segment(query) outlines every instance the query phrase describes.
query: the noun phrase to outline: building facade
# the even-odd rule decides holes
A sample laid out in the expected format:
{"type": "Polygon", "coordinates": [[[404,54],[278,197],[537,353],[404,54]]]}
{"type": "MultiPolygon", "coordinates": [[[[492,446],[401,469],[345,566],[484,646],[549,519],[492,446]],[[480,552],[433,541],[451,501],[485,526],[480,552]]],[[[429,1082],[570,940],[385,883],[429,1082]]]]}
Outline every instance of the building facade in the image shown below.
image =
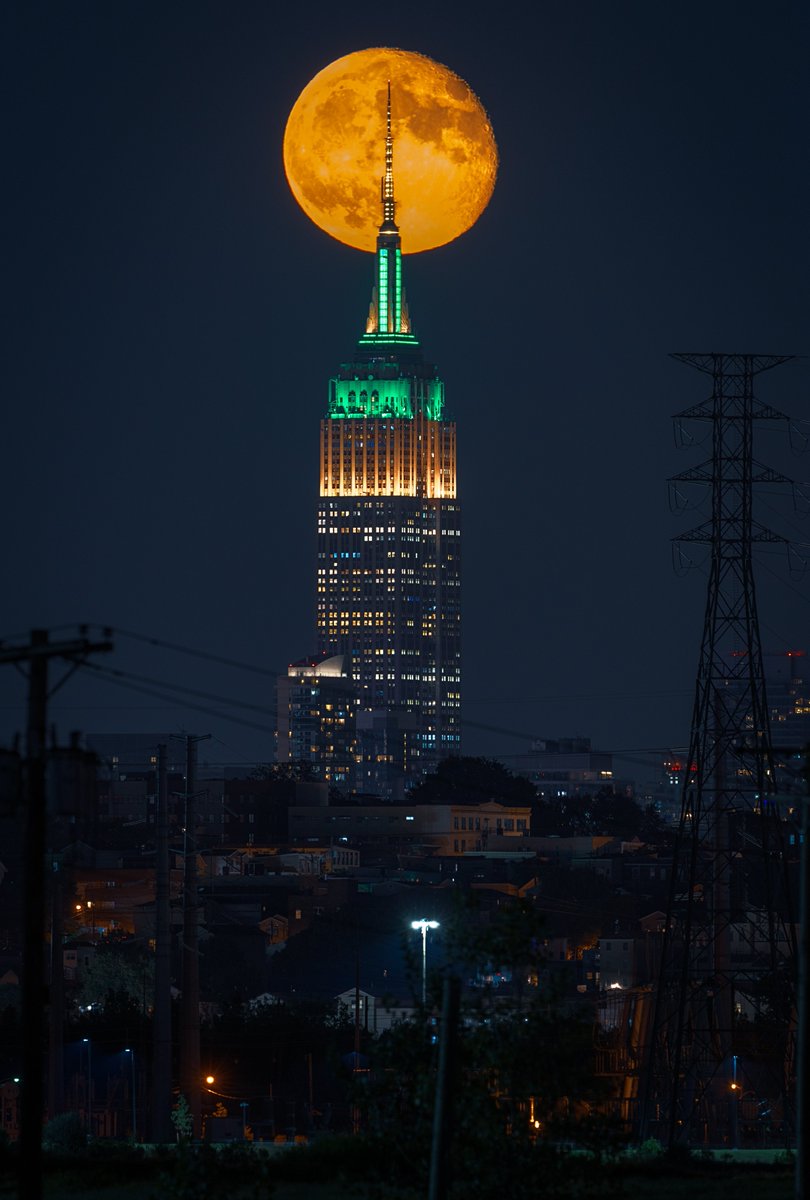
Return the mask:
{"type": "Polygon", "coordinates": [[[373,790],[389,790],[392,777],[414,778],[460,748],[460,515],[456,483],[456,426],[445,417],[444,385],[433,365],[426,362],[412,328],[403,285],[401,240],[395,217],[389,102],[385,174],[382,190],[383,219],[377,239],[374,288],[365,330],[351,358],[329,383],[328,411],[321,424],[320,497],[318,506],[317,645],[320,656],[342,655],[357,693],[366,731],[385,729],[385,739],[364,738],[365,783],[373,790]]]}
{"type": "Polygon", "coordinates": [[[314,777],[348,790],[354,782],[358,757],[356,712],[358,703],[357,690],[348,676],[343,655],[335,655],[324,658],[304,660],[291,664],[286,675],[277,677],[277,761],[296,763],[310,768],[314,777]]]}
{"type": "Polygon", "coordinates": [[[615,785],[611,752],[593,751],[589,738],[578,737],[557,740],[536,739],[532,744],[530,753],[518,756],[514,765],[515,772],[529,779],[536,787],[538,796],[548,799],[594,794],[604,788],[612,789],[615,785]]]}

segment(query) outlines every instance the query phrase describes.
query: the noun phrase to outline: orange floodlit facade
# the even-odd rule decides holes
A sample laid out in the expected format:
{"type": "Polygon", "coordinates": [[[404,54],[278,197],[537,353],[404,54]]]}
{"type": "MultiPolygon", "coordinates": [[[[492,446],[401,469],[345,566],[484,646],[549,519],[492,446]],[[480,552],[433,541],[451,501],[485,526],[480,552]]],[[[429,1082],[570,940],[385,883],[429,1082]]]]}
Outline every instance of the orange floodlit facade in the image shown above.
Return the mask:
{"type": "Polygon", "coordinates": [[[451,499],[456,497],[456,428],[453,422],[431,420],[419,412],[414,418],[364,419],[345,421],[325,419],[321,427],[321,496],[422,496],[432,499],[451,499]]]}

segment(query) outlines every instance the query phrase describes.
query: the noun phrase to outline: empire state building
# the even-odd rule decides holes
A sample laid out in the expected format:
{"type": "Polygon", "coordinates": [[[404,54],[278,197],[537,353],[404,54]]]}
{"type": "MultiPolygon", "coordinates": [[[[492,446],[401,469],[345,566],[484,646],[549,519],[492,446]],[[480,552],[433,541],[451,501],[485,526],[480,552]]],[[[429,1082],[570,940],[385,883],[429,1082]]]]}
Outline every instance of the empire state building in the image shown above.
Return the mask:
{"type": "Polygon", "coordinates": [[[365,330],[351,357],[329,382],[328,411],[321,423],[320,496],[318,507],[317,640],[319,656],[340,656],[358,697],[357,725],[367,780],[374,784],[376,764],[386,764],[408,781],[460,749],[460,507],[456,497],[456,424],[446,419],[444,385],[434,365],[426,362],[411,325],[403,283],[401,238],[395,219],[390,93],[389,89],[381,220],[376,245],[374,286],[365,330]]]}

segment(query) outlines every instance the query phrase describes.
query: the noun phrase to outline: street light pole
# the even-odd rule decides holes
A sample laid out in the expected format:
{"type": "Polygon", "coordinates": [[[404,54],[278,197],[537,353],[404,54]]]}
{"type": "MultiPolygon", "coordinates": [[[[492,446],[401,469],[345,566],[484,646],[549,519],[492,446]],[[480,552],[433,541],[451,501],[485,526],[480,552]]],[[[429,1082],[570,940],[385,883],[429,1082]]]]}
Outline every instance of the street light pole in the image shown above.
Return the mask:
{"type": "Polygon", "coordinates": [[[124,1052],[130,1055],[131,1065],[131,1080],[132,1102],[132,1134],[133,1142],[137,1142],[137,1119],[136,1094],[135,1051],[130,1048],[126,1048],[124,1052]]]}
{"type": "Polygon", "coordinates": [[[88,1134],[92,1136],[93,1132],[92,1109],[92,1091],[93,1087],[92,1064],[92,1043],[90,1037],[86,1037],[81,1040],[87,1046],[87,1130],[88,1134]]]}
{"type": "Polygon", "coordinates": [[[428,929],[435,929],[439,927],[439,921],[423,919],[411,921],[411,927],[415,930],[421,930],[422,940],[422,1005],[426,1005],[426,967],[427,933],[428,929]]]}

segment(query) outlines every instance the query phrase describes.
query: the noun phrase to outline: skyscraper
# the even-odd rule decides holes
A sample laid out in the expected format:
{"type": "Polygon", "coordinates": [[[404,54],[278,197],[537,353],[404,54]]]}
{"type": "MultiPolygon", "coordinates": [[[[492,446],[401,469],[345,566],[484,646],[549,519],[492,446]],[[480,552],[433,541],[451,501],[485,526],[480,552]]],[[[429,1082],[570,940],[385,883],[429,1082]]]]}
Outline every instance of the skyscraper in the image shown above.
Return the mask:
{"type": "MultiPolygon", "coordinates": [[[[444,415],[444,386],[435,366],[426,362],[412,328],[403,286],[401,239],[395,219],[390,93],[389,89],[382,210],[375,255],[375,280],[365,329],[349,362],[343,364],[329,385],[328,411],[321,424],[320,498],[318,507],[317,642],[320,655],[344,655],[348,673],[358,690],[360,715],[367,731],[385,730],[385,737],[366,739],[365,762],[379,761],[411,778],[460,748],[460,508],[456,498],[456,427],[444,415]]],[[[374,772],[366,769],[366,780],[374,787],[374,772]]]]}

